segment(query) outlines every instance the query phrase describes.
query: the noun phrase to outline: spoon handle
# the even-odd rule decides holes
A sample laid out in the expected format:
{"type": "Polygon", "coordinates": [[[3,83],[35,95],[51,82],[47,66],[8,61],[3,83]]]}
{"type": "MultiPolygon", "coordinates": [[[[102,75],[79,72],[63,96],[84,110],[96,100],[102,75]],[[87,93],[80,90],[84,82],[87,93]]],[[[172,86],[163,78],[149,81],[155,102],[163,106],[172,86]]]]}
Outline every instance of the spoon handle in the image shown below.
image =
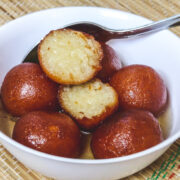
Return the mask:
{"type": "Polygon", "coordinates": [[[120,31],[109,30],[111,31],[109,39],[123,38],[127,38],[140,36],[145,34],[149,34],[155,32],[165,29],[169,28],[170,27],[174,27],[180,25],[180,14],[173,16],[166,19],[165,19],[158,21],[145,25],[138,27],[126,30],[118,30],[120,31]]]}

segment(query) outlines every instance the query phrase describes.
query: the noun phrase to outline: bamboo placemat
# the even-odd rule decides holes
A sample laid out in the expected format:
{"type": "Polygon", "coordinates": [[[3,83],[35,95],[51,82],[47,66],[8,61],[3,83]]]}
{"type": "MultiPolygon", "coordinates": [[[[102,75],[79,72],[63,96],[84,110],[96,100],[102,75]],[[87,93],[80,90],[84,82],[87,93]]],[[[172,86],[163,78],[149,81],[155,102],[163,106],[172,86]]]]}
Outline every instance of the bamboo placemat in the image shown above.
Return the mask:
{"type": "MultiPolygon", "coordinates": [[[[117,9],[134,13],[145,17],[153,20],[157,20],[174,15],[180,13],[180,0],[0,0],[0,25],[24,15],[28,13],[38,11],[44,9],[57,7],[64,6],[97,6],[117,9]]],[[[167,152],[156,161],[148,167],[141,171],[129,177],[123,180],[138,180],[151,179],[156,180],[165,179],[169,180],[180,179],[180,138],[169,148],[167,152]]],[[[21,180],[48,180],[51,178],[47,178],[40,174],[34,171],[27,168],[19,162],[0,144],[0,180],[12,180],[16,179],[21,180]]],[[[180,37],[180,27],[170,29],[180,37]]]]}

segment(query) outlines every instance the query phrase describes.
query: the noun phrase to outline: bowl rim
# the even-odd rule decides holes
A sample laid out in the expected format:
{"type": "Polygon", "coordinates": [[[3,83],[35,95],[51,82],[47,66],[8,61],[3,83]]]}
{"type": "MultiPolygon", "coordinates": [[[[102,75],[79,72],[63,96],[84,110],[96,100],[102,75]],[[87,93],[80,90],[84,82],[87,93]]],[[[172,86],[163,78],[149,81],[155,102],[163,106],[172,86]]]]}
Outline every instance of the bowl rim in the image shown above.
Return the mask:
{"type": "MultiPolygon", "coordinates": [[[[106,164],[127,161],[141,157],[142,157],[149,154],[154,153],[154,152],[169,146],[180,137],[180,131],[176,132],[175,134],[170,137],[169,137],[162,142],[146,150],[140,152],[125,156],[121,157],[105,159],[78,159],[62,157],[49,154],[38,151],[23,145],[17,142],[5,134],[1,131],[0,132],[0,138],[11,145],[16,147],[16,148],[36,156],[38,156],[42,158],[46,158],[52,160],[64,162],[68,163],[81,164],[106,164]]],[[[1,26],[0,27],[0,31],[4,30],[15,23],[16,23],[22,19],[26,18],[33,15],[34,16],[39,15],[37,14],[45,13],[50,11],[54,11],[56,9],[92,9],[107,10],[119,12],[126,14],[124,15],[135,16],[140,17],[148,21],[151,21],[148,19],[131,13],[109,8],[95,7],[88,6],[88,7],[75,6],[71,6],[69,7],[59,7],[42,10],[35,12],[30,13],[20,17],[5,24],[1,26]]],[[[178,36],[168,30],[166,30],[170,33],[174,34],[174,36],[178,37],[178,36]]]]}
{"type": "Polygon", "coordinates": [[[127,161],[141,157],[148,155],[154,152],[169,146],[180,137],[180,132],[177,133],[171,137],[168,138],[164,140],[160,143],[146,150],[140,152],[125,156],[121,157],[112,158],[106,159],[79,159],[62,157],[49,154],[38,151],[21,144],[17,142],[11,138],[0,131],[0,138],[1,138],[8,143],[23,151],[24,151],[33,155],[52,160],[64,162],[68,163],[79,164],[105,164],[114,163],[118,162],[127,161]]]}

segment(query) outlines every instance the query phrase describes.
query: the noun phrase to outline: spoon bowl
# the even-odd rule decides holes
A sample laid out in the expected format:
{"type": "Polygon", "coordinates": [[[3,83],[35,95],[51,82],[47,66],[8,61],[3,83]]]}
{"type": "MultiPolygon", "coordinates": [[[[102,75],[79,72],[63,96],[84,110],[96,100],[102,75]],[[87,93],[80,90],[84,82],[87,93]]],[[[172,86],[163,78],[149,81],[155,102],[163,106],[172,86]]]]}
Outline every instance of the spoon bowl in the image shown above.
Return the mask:
{"type": "Polygon", "coordinates": [[[125,29],[117,30],[108,28],[104,26],[100,25],[96,23],[89,22],[83,21],[85,22],[77,22],[66,26],[63,28],[68,28],[76,30],[85,32],[92,35],[98,40],[104,42],[105,42],[111,39],[115,39],[120,38],[118,39],[126,38],[130,38],[139,36],[150,33],[159,31],[170,27],[174,27],[180,25],[180,14],[173,16],[159,21],[148,24],[142,26],[129,29],[125,29]]]}
{"type": "MultiPolygon", "coordinates": [[[[90,34],[94,36],[96,40],[103,42],[106,42],[111,39],[119,39],[136,37],[152,33],[171,27],[174,27],[180,25],[180,14],[155,22],[149,24],[134,28],[129,29],[117,30],[108,28],[104,26],[100,25],[96,23],[86,21],[78,22],[73,23],[65,26],[62,28],[67,28],[75,30],[84,32],[90,34]]],[[[23,62],[38,62],[37,55],[37,49],[38,45],[31,50],[25,58],[23,62]]]]}

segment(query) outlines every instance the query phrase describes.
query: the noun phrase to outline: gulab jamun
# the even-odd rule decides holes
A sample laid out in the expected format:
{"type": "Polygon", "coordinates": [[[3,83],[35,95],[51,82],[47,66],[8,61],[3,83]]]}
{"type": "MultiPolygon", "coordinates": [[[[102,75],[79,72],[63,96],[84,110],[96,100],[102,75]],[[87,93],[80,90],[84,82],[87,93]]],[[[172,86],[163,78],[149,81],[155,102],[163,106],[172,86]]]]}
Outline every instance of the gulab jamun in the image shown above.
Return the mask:
{"type": "Polygon", "coordinates": [[[57,110],[58,108],[58,102],[57,98],[58,90],[58,85],[47,77],[38,64],[30,63],[24,63],[19,65],[18,65],[11,69],[6,75],[1,88],[1,95],[3,103],[8,112],[15,116],[20,116],[28,112],[36,110],[57,110]]]}
{"type": "Polygon", "coordinates": [[[167,104],[167,90],[165,84],[163,80],[160,76],[155,70],[148,66],[142,65],[132,65],[124,67],[117,72],[113,75],[110,81],[111,86],[116,90],[119,96],[119,105],[121,109],[129,110],[132,109],[141,109],[146,110],[151,112],[156,116],[163,112],[167,104]]]}
{"type": "Polygon", "coordinates": [[[163,139],[162,132],[158,120],[154,117],[152,113],[148,111],[138,110],[133,110],[121,113],[117,113],[96,129],[96,130],[93,134],[91,143],[91,147],[95,158],[99,159],[112,158],[129,155],[135,153],[145,150],[160,143],[163,139]]]}
{"type": "Polygon", "coordinates": [[[98,125],[107,117],[114,113],[118,107],[118,96],[116,92],[109,84],[101,82],[98,78],[84,84],[76,86],[61,86],[59,92],[59,101],[62,108],[67,112],[75,119],[82,129],[87,130],[92,130],[98,125]]]}
{"type": "Polygon", "coordinates": [[[45,73],[53,80],[61,84],[80,84],[85,82],[93,78],[101,69],[101,61],[103,57],[103,51],[100,43],[94,39],[94,37],[88,34],[82,32],[76,31],[69,29],[58,29],[60,30],[55,30],[46,35],[39,45],[38,50],[38,56],[40,64],[45,73]]]}
{"type": "Polygon", "coordinates": [[[108,45],[104,43],[101,43],[102,48],[103,50],[104,56],[101,63],[102,67],[101,71],[97,74],[97,77],[101,79],[104,82],[108,82],[111,76],[120,69],[122,68],[122,63],[120,59],[117,55],[113,48],[112,48],[108,45]]]}
{"type": "Polygon", "coordinates": [[[81,149],[81,134],[79,128],[72,119],[68,116],[62,113],[54,112],[35,111],[28,113],[20,118],[16,123],[13,132],[13,139],[22,144],[29,147],[42,152],[54,155],[65,157],[75,158],[79,156],[81,149]]]}

